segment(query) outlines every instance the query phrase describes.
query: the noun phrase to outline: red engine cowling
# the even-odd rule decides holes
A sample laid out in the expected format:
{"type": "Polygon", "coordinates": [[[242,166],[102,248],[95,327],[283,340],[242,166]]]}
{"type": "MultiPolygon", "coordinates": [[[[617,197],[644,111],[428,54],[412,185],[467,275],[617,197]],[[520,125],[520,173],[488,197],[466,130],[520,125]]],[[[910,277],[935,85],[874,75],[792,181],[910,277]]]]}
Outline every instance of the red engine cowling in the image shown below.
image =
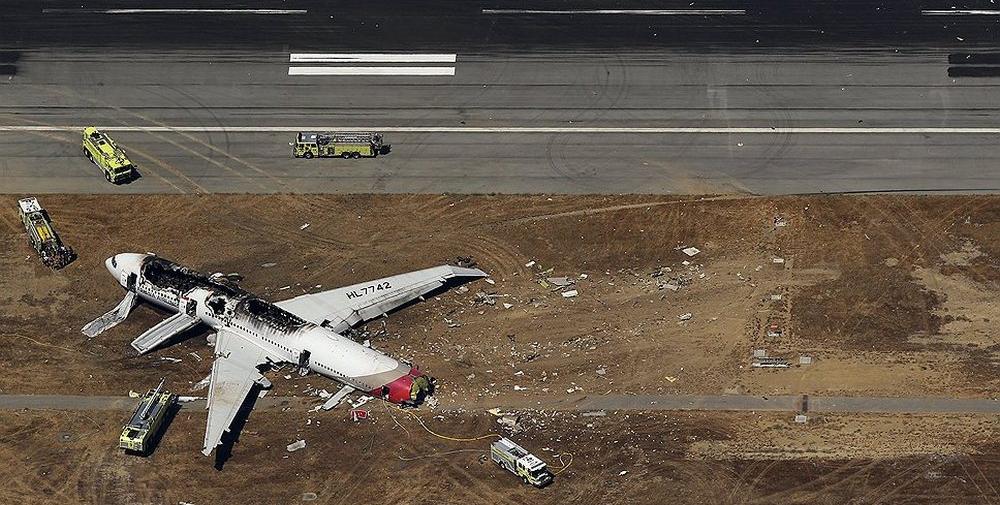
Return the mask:
{"type": "Polygon", "coordinates": [[[423,401],[428,395],[432,393],[432,386],[431,379],[425,375],[418,369],[414,366],[409,373],[393,381],[370,393],[372,395],[397,404],[411,404],[416,405],[423,401]]]}

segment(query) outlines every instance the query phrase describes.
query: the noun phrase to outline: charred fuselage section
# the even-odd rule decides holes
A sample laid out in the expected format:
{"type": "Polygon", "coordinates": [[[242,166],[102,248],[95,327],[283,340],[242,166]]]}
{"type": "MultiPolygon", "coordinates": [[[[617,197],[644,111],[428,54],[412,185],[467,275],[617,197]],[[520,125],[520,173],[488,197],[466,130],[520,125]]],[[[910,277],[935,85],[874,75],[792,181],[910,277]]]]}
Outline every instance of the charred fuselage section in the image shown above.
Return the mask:
{"type": "Polygon", "coordinates": [[[214,278],[162,258],[150,256],[142,263],[141,274],[144,279],[158,288],[172,290],[176,296],[186,293],[195,288],[204,288],[232,298],[252,295],[223,278],[214,278]]]}
{"type": "MultiPolygon", "coordinates": [[[[271,330],[275,335],[286,334],[307,325],[306,321],[268,302],[241,288],[224,276],[210,276],[156,256],[148,256],[142,265],[141,269],[142,279],[158,288],[169,291],[176,297],[181,298],[196,289],[202,289],[211,293],[205,300],[205,305],[216,319],[227,322],[242,321],[258,330],[271,330]]],[[[177,310],[186,310],[184,306],[177,310]]]]}

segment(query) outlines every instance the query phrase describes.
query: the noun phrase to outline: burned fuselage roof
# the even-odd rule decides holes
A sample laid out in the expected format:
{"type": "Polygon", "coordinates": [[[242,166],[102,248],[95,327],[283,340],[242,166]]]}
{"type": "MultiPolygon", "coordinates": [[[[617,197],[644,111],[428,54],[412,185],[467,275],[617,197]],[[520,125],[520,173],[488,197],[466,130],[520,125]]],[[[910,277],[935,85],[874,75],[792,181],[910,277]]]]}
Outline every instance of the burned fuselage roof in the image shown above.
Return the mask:
{"type": "Polygon", "coordinates": [[[282,330],[288,330],[300,327],[306,324],[306,321],[293,314],[278,307],[273,304],[261,299],[252,296],[240,301],[236,308],[236,311],[245,313],[252,319],[257,319],[272,327],[282,330]]]}
{"type": "Polygon", "coordinates": [[[198,287],[209,289],[232,298],[236,298],[251,295],[249,293],[227,282],[215,279],[196,271],[156,256],[148,256],[143,263],[141,270],[142,277],[156,286],[162,288],[168,288],[174,290],[180,295],[198,287]]]}
{"type": "Polygon", "coordinates": [[[223,315],[230,310],[246,316],[248,320],[255,321],[280,331],[286,331],[302,327],[306,321],[240,288],[222,277],[212,277],[156,256],[148,256],[142,266],[142,277],[158,287],[176,291],[178,295],[186,293],[195,288],[207,289],[213,293],[206,302],[208,306],[216,315],[223,315]]]}

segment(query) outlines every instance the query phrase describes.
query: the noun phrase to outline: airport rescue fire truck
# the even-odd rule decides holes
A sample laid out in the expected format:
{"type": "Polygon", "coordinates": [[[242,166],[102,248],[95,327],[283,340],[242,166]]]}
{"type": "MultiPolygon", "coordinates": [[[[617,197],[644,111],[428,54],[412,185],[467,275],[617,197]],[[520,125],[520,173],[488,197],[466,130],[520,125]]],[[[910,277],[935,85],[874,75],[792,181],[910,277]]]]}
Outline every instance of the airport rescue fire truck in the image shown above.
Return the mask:
{"type": "Polygon", "coordinates": [[[88,159],[100,168],[108,181],[117,184],[133,179],[137,174],[134,166],[127,156],[124,150],[117,145],[109,136],[93,127],[88,127],[83,130],[82,142],[84,153],[88,159]]]}
{"type": "Polygon", "coordinates": [[[499,466],[521,478],[524,483],[540,488],[545,486],[552,482],[553,474],[548,471],[546,464],[509,439],[501,438],[492,443],[490,453],[491,460],[499,466]]]}
{"type": "Polygon", "coordinates": [[[142,396],[128,423],[123,428],[119,444],[120,448],[140,454],[146,454],[151,448],[151,441],[160,429],[169,410],[177,402],[177,396],[163,390],[165,379],[161,379],[159,385],[142,396]]]}
{"type": "Polygon", "coordinates": [[[371,132],[335,132],[331,133],[299,132],[294,143],[290,141],[289,146],[293,148],[293,156],[297,158],[330,157],[354,158],[365,157],[375,157],[389,152],[391,146],[383,143],[383,137],[381,133],[371,132]]]}
{"type": "Polygon", "coordinates": [[[35,249],[44,265],[54,269],[61,269],[73,261],[77,257],[72,248],[63,244],[54,228],[48,213],[41,207],[37,199],[33,197],[29,197],[18,200],[20,215],[27,233],[29,244],[35,249]]]}

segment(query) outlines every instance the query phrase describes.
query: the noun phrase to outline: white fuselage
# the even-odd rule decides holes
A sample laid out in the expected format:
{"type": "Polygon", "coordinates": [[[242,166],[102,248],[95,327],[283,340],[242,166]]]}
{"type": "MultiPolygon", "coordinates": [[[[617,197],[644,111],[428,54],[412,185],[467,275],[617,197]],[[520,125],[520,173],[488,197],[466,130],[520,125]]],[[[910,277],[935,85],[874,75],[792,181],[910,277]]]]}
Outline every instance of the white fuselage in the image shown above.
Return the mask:
{"type": "Polygon", "coordinates": [[[372,392],[410,373],[411,367],[375,350],[357,343],[329,329],[304,320],[225,281],[207,277],[154,256],[120,254],[108,260],[108,267],[126,289],[133,290],[143,300],[173,312],[183,311],[215,330],[238,334],[265,350],[276,363],[292,363],[339,382],[367,392],[372,392]]]}

